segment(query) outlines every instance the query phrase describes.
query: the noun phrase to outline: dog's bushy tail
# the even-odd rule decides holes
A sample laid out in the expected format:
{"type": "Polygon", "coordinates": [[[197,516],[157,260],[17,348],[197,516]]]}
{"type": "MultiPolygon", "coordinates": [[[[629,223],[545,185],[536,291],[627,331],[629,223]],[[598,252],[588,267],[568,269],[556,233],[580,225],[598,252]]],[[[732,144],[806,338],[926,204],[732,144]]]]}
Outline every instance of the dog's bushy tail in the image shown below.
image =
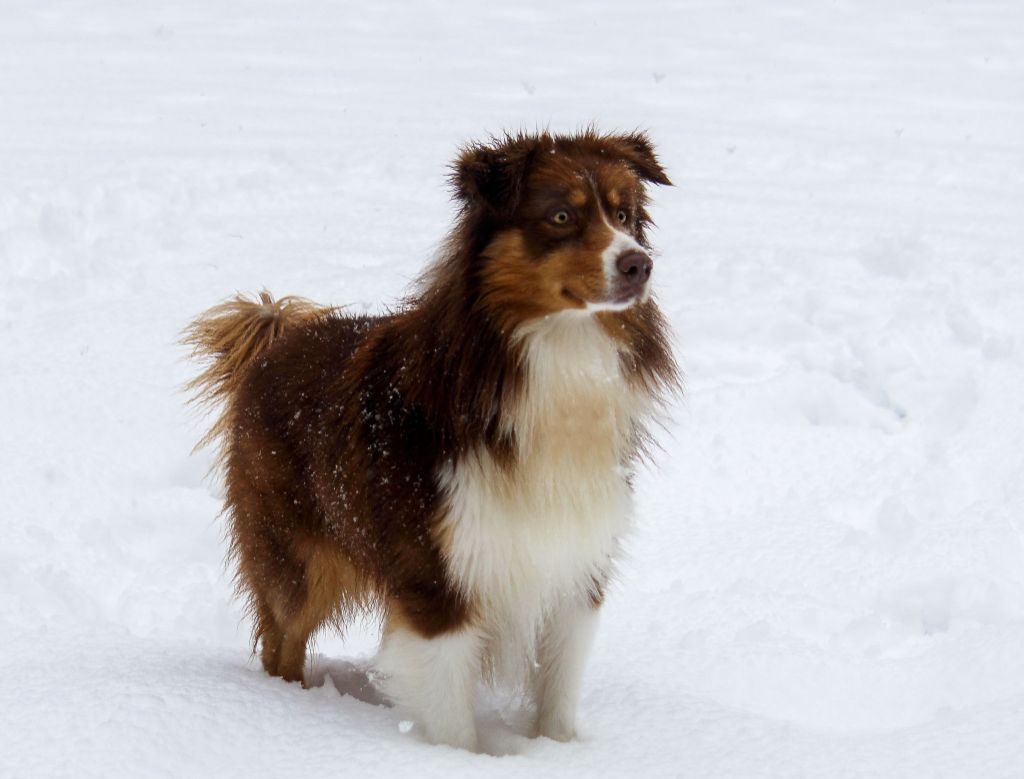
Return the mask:
{"type": "Polygon", "coordinates": [[[289,296],[276,300],[264,289],[256,301],[239,295],[207,310],[190,324],[183,333],[182,343],[192,348],[191,357],[205,366],[201,373],[186,385],[185,389],[192,394],[192,402],[208,407],[221,406],[223,410],[210,429],[197,445],[197,450],[221,437],[229,427],[232,402],[246,367],[255,357],[263,352],[287,330],[330,313],[333,309],[320,306],[304,298],[289,296]]]}

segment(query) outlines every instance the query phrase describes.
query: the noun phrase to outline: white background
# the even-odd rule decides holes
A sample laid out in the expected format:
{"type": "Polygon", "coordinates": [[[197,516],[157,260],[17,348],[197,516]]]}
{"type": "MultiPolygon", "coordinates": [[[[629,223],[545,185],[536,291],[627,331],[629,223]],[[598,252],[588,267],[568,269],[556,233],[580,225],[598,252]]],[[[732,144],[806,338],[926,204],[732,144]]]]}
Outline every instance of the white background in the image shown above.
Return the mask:
{"type": "Polygon", "coordinates": [[[1024,776],[1024,5],[1008,2],[483,3],[172,2],[2,0],[0,21],[0,774],[14,776],[451,776],[465,770],[500,776],[1024,776]],[[443,179],[458,144],[508,128],[572,130],[592,121],[604,129],[648,128],[676,185],[655,192],[656,291],[673,326],[688,388],[661,437],[664,451],[640,479],[631,557],[609,599],[585,685],[577,743],[526,740],[518,702],[488,695],[479,722],[489,756],[424,745],[361,682],[377,638],[372,625],[320,639],[314,673],[325,685],[309,691],[266,677],[249,656],[248,632],[225,570],[217,482],[204,478],[212,454],[188,455],[203,426],[177,389],[193,372],[175,338],[191,316],[237,290],[269,289],[376,312],[399,298],[442,240],[454,211],[443,179]]]}

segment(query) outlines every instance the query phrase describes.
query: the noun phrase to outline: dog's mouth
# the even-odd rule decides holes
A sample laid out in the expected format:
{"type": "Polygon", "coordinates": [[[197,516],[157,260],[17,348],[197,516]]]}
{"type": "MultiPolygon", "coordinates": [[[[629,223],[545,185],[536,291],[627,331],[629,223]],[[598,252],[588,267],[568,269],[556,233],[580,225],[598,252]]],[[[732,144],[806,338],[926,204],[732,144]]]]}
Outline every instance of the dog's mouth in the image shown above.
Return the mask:
{"type": "Polygon", "coordinates": [[[562,288],[561,295],[565,300],[571,302],[577,307],[588,312],[615,311],[624,311],[634,306],[645,302],[649,297],[649,287],[645,286],[640,292],[632,291],[622,292],[609,298],[595,301],[588,300],[566,287],[562,288]]]}
{"type": "Polygon", "coordinates": [[[645,300],[647,296],[647,289],[645,286],[640,292],[632,291],[624,292],[614,296],[612,300],[608,301],[608,305],[619,305],[627,307],[645,300]]]}

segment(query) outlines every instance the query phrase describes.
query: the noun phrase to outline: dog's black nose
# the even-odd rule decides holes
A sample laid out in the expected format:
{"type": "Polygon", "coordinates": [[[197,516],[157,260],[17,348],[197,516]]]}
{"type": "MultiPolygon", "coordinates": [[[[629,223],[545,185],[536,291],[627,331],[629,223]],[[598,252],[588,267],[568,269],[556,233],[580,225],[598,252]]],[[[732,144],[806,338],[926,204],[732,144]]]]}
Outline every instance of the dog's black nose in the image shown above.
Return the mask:
{"type": "Polygon", "coordinates": [[[626,286],[634,286],[639,290],[650,277],[653,266],[653,261],[646,253],[636,250],[631,250],[622,254],[617,258],[616,265],[617,269],[624,278],[619,279],[620,283],[625,282],[626,286]]]}

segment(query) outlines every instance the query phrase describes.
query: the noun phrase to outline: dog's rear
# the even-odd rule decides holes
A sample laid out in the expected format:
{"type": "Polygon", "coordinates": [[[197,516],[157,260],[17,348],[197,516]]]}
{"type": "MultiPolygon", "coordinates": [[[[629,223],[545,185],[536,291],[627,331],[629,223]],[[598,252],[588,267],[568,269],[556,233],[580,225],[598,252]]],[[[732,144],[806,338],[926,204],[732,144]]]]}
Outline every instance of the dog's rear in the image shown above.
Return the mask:
{"type": "MultiPolygon", "coordinates": [[[[261,478],[251,467],[239,466],[239,462],[251,459],[247,452],[239,452],[239,418],[254,411],[248,379],[250,367],[286,335],[325,318],[334,310],[293,295],[276,300],[264,290],[256,301],[239,295],[204,312],[187,327],[182,341],[192,348],[192,357],[206,367],[187,387],[195,402],[221,411],[197,447],[219,442],[218,462],[224,470],[231,541],[230,557],[237,563],[236,585],[254,620],[254,646],[261,643],[263,664],[268,672],[291,681],[301,681],[309,630],[304,624],[310,620],[302,605],[293,603],[291,583],[295,574],[285,563],[285,558],[294,557],[294,538],[281,538],[261,521],[270,514],[283,518],[288,512],[269,510],[260,496],[267,490],[266,498],[273,503],[282,491],[274,487],[280,473],[269,474],[264,485],[253,484],[261,478]]],[[[304,580],[307,566],[318,578],[331,580],[330,593],[316,602],[317,620],[338,608],[344,600],[343,574],[331,560],[324,560],[312,547],[299,553],[310,558],[302,572],[304,580]]]]}

